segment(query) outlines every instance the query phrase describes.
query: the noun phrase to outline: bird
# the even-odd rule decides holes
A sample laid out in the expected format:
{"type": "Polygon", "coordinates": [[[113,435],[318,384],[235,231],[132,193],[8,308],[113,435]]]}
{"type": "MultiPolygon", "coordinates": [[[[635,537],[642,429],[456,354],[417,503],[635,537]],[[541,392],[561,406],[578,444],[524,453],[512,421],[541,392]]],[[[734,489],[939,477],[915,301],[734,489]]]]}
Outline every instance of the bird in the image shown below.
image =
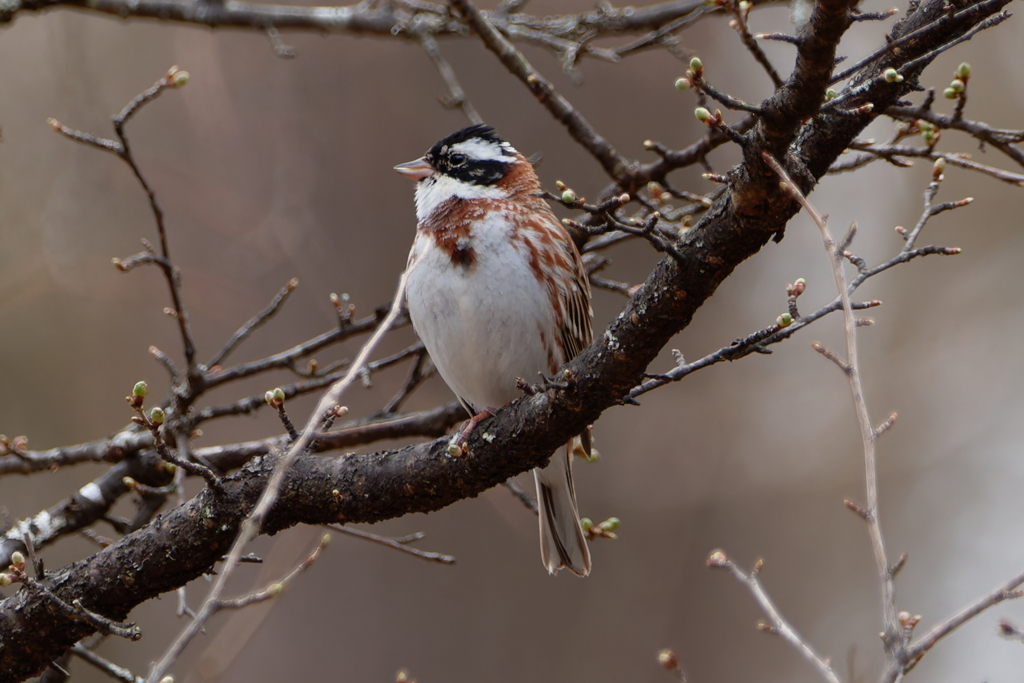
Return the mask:
{"type": "MultiPolygon", "coordinates": [[[[519,380],[543,373],[549,378],[592,341],[590,284],[578,249],[541,194],[540,182],[530,162],[490,126],[476,123],[440,139],[421,158],[395,166],[395,170],[414,181],[417,229],[406,268],[406,302],[412,323],[440,375],[472,417],[459,435],[467,437],[475,425],[521,395],[519,380]]],[[[581,577],[590,573],[591,557],[580,522],[572,478],[574,439],[553,454],[547,467],[535,469],[542,563],[552,575],[564,568],[581,577]]],[[[589,431],[579,436],[585,451],[590,452],[589,431]]]]}

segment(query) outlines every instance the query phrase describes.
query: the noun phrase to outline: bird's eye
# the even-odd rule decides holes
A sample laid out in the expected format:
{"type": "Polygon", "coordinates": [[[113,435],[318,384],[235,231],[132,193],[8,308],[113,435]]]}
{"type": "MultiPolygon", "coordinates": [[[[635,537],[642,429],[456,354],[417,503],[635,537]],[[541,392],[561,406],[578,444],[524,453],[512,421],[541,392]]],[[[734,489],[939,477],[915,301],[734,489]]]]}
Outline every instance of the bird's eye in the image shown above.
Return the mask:
{"type": "Polygon", "coordinates": [[[459,153],[455,153],[450,156],[450,161],[452,168],[457,168],[461,167],[465,165],[467,161],[467,155],[459,153]]]}

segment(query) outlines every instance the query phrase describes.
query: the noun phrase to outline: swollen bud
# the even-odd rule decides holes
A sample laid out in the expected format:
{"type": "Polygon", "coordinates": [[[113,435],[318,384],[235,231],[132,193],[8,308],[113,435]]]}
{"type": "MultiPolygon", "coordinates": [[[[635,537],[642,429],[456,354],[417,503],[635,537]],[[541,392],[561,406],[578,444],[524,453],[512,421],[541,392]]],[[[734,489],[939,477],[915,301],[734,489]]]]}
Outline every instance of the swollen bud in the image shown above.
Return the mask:
{"type": "Polygon", "coordinates": [[[963,62],[956,68],[955,74],[958,79],[964,80],[968,79],[971,75],[971,67],[969,63],[963,62]]]}
{"type": "Polygon", "coordinates": [[[883,77],[886,82],[891,83],[899,83],[904,80],[902,76],[893,68],[888,68],[883,73],[883,77]]]}
{"type": "Polygon", "coordinates": [[[561,193],[561,201],[566,204],[571,204],[575,203],[577,199],[577,195],[572,189],[567,189],[561,193]]]}
{"type": "Polygon", "coordinates": [[[11,564],[18,565],[25,563],[25,558],[23,554],[19,551],[15,551],[10,555],[11,564]]]}
{"type": "Polygon", "coordinates": [[[682,77],[675,81],[675,88],[681,91],[685,91],[692,87],[692,82],[688,78],[682,77]]]}
{"type": "Polygon", "coordinates": [[[707,124],[713,121],[714,117],[709,110],[703,107],[699,107],[695,109],[694,114],[698,121],[707,124]]]}
{"type": "Polygon", "coordinates": [[[669,649],[665,649],[658,652],[658,663],[664,668],[668,670],[676,670],[679,666],[679,662],[675,653],[669,649]]]}
{"type": "Polygon", "coordinates": [[[5,587],[9,586],[14,582],[10,574],[4,573],[0,573],[0,587],[5,587]]]}
{"type": "Polygon", "coordinates": [[[965,82],[959,79],[954,79],[950,84],[950,88],[958,93],[962,93],[965,88],[965,82]]]}
{"type": "Polygon", "coordinates": [[[699,57],[693,57],[690,61],[689,65],[695,74],[699,73],[703,70],[703,66],[702,62],[699,57]]]}
{"type": "Polygon", "coordinates": [[[181,70],[176,66],[172,66],[167,74],[169,87],[179,88],[185,86],[189,80],[190,75],[187,71],[181,70]]]}
{"type": "Polygon", "coordinates": [[[134,385],[132,393],[134,397],[141,398],[146,398],[148,391],[148,387],[146,381],[139,381],[134,385]]]}
{"type": "Polygon", "coordinates": [[[161,425],[164,423],[166,416],[164,410],[158,406],[151,408],[149,416],[150,421],[155,425],[161,425]]]}
{"type": "Polygon", "coordinates": [[[779,315],[776,321],[776,325],[780,328],[784,328],[788,327],[792,324],[793,320],[791,314],[787,312],[779,315]]]}
{"type": "Polygon", "coordinates": [[[956,99],[958,96],[958,92],[951,87],[944,89],[943,94],[946,99],[956,99]]]}

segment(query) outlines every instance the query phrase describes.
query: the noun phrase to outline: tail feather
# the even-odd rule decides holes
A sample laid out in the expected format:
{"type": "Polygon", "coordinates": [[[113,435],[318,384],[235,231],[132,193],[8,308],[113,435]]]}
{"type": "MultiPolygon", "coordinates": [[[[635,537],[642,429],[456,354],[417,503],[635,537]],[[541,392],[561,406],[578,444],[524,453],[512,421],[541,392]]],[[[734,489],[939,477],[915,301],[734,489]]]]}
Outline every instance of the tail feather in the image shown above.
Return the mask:
{"type": "Polygon", "coordinates": [[[545,469],[534,469],[538,498],[541,554],[543,563],[552,575],[564,567],[581,577],[588,575],[591,567],[591,559],[585,536],[580,525],[572,478],[572,441],[565,449],[561,449],[552,456],[551,461],[545,469]]]}

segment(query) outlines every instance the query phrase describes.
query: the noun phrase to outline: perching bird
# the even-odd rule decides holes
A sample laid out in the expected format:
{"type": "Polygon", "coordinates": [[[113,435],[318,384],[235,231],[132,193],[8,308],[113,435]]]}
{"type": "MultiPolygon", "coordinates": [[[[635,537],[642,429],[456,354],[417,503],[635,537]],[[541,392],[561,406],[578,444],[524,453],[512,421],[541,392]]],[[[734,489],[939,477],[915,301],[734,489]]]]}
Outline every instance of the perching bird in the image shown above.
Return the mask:
{"type": "MultiPolygon", "coordinates": [[[[407,300],[412,323],[444,380],[473,417],[462,434],[467,434],[477,423],[521,395],[516,378],[534,378],[539,371],[551,376],[590,343],[592,337],[589,283],[577,248],[540,194],[539,181],[530,163],[489,126],[473,125],[438,141],[422,158],[395,167],[397,171],[416,181],[415,201],[418,226],[407,267],[407,300]]],[[[585,536],[580,526],[572,479],[572,442],[555,453],[547,467],[534,469],[539,506],[541,558],[552,575],[564,566],[581,577],[589,574],[591,562],[585,536]]]]}

